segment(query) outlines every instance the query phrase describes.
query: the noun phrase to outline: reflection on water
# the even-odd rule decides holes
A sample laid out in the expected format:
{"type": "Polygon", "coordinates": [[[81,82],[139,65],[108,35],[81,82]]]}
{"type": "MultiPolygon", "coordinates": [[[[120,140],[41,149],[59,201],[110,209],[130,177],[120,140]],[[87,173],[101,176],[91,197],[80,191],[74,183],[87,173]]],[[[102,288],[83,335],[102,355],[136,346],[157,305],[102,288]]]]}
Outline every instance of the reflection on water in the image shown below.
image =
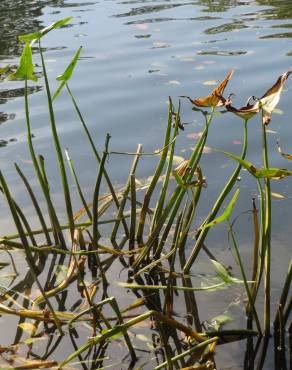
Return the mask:
{"type": "Polygon", "coordinates": [[[18,35],[38,30],[42,26],[42,22],[38,18],[43,15],[43,8],[46,6],[64,6],[64,0],[35,1],[33,0],[1,0],[0,5],[0,59],[10,59],[10,58],[20,54],[21,50],[21,46],[17,38],[18,35]]]}

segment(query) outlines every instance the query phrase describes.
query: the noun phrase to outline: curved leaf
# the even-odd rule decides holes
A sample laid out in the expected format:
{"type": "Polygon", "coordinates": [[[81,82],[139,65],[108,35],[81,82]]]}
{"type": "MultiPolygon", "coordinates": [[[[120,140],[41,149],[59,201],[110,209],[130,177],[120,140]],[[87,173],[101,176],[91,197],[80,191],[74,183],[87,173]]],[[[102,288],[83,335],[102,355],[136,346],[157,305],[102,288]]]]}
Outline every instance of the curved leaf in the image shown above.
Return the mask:
{"type": "Polygon", "coordinates": [[[53,100],[58,96],[65,85],[71,77],[74,69],[76,65],[80,54],[82,49],[82,46],[80,46],[75,55],[68,66],[67,67],[63,74],[58,76],[57,79],[58,81],[62,81],[58,88],[54,94],[52,100],[53,100]]]}
{"type": "Polygon", "coordinates": [[[24,79],[31,80],[35,82],[39,79],[34,75],[34,66],[32,60],[32,53],[30,44],[27,42],[23,50],[22,54],[20,58],[20,63],[18,69],[7,77],[6,80],[11,80],[24,79]]]}
{"type": "Polygon", "coordinates": [[[254,177],[259,178],[267,178],[277,180],[287,177],[292,175],[292,171],[286,170],[288,169],[272,168],[259,168],[255,167],[252,163],[246,160],[244,160],[230,153],[225,151],[221,151],[222,153],[235,160],[239,163],[251,173],[254,177]]]}
{"type": "Polygon", "coordinates": [[[226,208],[223,214],[216,218],[212,221],[202,226],[199,230],[204,229],[202,228],[207,228],[211,227],[228,219],[232,210],[233,207],[238,197],[240,190],[239,188],[238,188],[235,193],[229,204],[226,208]]]}
{"type": "Polygon", "coordinates": [[[64,25],[69,22],[72,18],[73,17],[67,17],[67,18],[57,21],[48,26],[44,28],[39,31],[31,33],[24,35],[20,35],[19,38],[20,40],[25,41],[32,41],[41,39],[44,36],[51,31],[64,25]]]}

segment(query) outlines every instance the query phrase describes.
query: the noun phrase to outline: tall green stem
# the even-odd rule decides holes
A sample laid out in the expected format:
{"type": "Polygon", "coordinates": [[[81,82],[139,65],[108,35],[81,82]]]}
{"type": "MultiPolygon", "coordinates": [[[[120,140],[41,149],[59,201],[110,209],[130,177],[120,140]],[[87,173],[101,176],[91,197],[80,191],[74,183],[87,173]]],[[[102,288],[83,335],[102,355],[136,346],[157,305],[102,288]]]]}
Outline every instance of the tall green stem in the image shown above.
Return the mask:
{"type": "MultiPolygon", "coordinates": [[[[271,195],[270,180],[267,178],[265,178],[265,205],[266,203],[265,212],[265,227],[264,231],[265,241],[265,252],[264,256],[265,260],[265,298],[264,321],[264,334],[267,338],[270,333],[270,275],[271,253],[271,195]]],[[[269,167],[268,156],[268,151],[266,133],[266,126],[262,124],[262,135],[263,155],[263,159],[264,167],[267,168],[269,167]]]]}
{"type": "MultiPolygon", "coordinates": [[[[236,181],[242,166],[238,164],[235,170],[229,179],[221,193],[217,199],[215,204],[211,212],[205,220],[203,224],[210,222],[215,218],[222,204],[226,197],[229,193],[234,185],[236,181]]],[[[204,242],[209,230],[208,228],[203,228],[199,235],[195,245],[188,259],[184,268],[184,274],[188,274],[189,271],[198,254],[203,246],[204,242]]],[[[248,120],[245,120],[244,127],[244,141],[242,150],[241,159],[244,159],[246,155],[248,139],[247,132],[247,128],[248,120]]]]}
{"type": "Polygon", "coordinates": [[[68,183],[62,151],[57,131],[56,127],[55,118],[52,101],[48,78],[45,63],[41,46],[40,39],[39,42],[39,49],[41,58],[43,74],[44,76],[48,104],[51,126],[52,134],[57,156],[62,184],[64,194],[67,213],[68,220],[70,228],[71,239],[73,242],[74,234],[74,223],[72,206],[68,183]]]}

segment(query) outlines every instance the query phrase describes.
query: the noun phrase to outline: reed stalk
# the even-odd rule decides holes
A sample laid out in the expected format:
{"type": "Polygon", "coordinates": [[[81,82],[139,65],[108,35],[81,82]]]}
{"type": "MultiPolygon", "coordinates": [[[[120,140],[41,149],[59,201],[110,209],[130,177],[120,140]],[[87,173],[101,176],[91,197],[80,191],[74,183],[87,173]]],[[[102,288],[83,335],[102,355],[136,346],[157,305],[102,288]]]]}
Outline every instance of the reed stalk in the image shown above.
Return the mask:
{"type": "MultiPolygon", "coordinates": [[[[207,223],[211,222],[216,216],[223,202],[233,187],[236,181],[242,166],[238,164],[219,196],[216,201],[210,213],[204,221],[202,226],[207,223]]],[[[198,235],[197,240],[193,249],[188,259],[184,268],[184,273],[188,274],[202,247],[209,230],[208,228],[203,228],[198,235]]],[[[244,159],[246,155],[248,141],[247,130],[248,120],[245,120],[244,125],[244,141],[241,155],[241,159],[244,159]]]]}

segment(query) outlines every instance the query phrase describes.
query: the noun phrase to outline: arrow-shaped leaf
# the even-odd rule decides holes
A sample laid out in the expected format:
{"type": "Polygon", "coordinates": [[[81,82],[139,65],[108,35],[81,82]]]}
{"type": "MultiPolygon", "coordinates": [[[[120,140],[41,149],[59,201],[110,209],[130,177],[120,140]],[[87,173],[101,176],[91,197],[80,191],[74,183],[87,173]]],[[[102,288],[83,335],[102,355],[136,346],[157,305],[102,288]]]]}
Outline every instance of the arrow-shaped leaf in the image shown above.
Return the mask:
{"type": "Polygon", "coordinates": [[[27,42],[23,50],[22,54],[20,58],[20,63],[18,69],[13,73],[9,75],[6,79],[9,80],[24,79],[31,80],[36,82],[38,80],[36,76],[34,74],[34,66],[32,60],[32,53],[30,44],[27,42]]]}
{"type": "Polygon", "coordinates": [[[54,100],[60,93],[63,88],[68,81],[71,77],[74,69],[76,65],[80,54],[82,49],[82,46],[80,46],[75,55],[68,66],[67,67],[63,74],[58,76],[57,79],[58,81],[62,81],[57,90],[54,94],[52,99],[54,100]]]}
{"type": "Polygon", "coordinates": [[[51,31],[64,25],[69,22],[72,18],[73,17],[67,17],[67,18],[57,21],[48,26],[44,28],[39,31],[31,33],[24,35],[20,35],[19,38],[20,40],[25,41],[29,41],[38,40],[42,38],[44,36],[51,31]]]}
{"type": "Polygon", "coordinates": [[[222,151],[222,153],[235,160],[239,163],[251,173],[254,177],[259,178],[266,178],[278,180],[292,175],[292,171],[286,170],[288,169],[272,168],[259,168],[255,167],[252,163],[246,160],[244,160],[228,152],[222,151]]]}
{"type": "Polygon", "coordinates": [[[233,197],[223,213],[223,214],[216,218],[212,221],[200,227],[198,230],[199,231],[203,229],[211,227],[228,219],[231,213],[233,207],[238,197],[240,190],[238,187],[233,197]]]}

